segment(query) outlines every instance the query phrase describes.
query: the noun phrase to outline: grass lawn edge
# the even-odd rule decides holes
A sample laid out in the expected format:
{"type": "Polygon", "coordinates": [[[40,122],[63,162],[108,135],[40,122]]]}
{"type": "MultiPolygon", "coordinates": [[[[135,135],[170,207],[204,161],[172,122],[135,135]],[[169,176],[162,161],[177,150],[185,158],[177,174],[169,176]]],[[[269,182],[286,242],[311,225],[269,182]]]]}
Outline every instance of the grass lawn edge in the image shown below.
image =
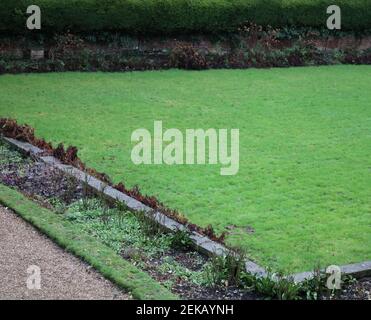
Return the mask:
{"type": "Polygon", "coordinates": [[[148,275],[120,257],[114,251],[98,241],[90,235],[79,232],[75,226],[69,222],[64,220],[59,216],[42,207],[15,190],[0,184],[0,203],[16,212],[20,216],[54,241],[60,246],[91,265],[104,276],[125,290],[129,290],[135,299],[146,300],[175,300],[179,298],[153,279],[148,275]]]}

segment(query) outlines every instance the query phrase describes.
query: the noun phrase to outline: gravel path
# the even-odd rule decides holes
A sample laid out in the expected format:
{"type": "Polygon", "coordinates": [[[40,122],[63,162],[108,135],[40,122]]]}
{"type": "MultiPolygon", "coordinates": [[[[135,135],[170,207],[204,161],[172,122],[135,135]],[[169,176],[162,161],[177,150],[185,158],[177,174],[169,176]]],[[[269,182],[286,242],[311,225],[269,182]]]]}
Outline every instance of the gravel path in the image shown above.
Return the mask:
{"type": "MultiPolygon", "coordinates": [[[[121,299],[130,299],[129,295],[123,292],[89,266],[59,247],[14,213],[0,206],[0,300],[5,299],[121,299]],[[32,265],[40,267],[41,273],[40,289],[27,289],[27,280],[30,275],[26,271],[32,265]]],[[[29,272],[33,273],[38,270],[30,268],[29,272]]],[[[29,278],[28,282],[32,284],[29,278]]]]}

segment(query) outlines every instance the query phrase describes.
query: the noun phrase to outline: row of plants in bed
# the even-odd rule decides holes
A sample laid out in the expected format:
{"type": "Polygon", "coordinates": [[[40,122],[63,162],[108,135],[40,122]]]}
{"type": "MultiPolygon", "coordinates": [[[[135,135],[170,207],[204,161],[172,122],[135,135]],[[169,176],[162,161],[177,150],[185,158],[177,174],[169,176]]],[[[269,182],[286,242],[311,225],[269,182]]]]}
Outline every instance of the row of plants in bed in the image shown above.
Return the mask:
{"type": "MultiPolygon", "coordinates": [[[[85,35],[68,33],[56,35],[51,38],[39,38],[31,40],[27,38],[4,38],[0,47],[0,73],[45,72],[78,71],[118,71],[147,70],[177,68],[198,70],[216,68],[248,68],[255,67],[259,68],[301,66],[344,64],[371,64],[371,49],[359,49],[355,46],[342,47],[318,45],[318,41],[324,45],[328,41],[338,42],[345,38],[341,36],[334,38],[318,33],[300,31],[296,33],[292,30],[284,32],[273,28],[264,29],[258,25],[247,24],[237,35],[229,36],[219,36],[215,38],[189,37],[177,39],[148,39],[142,40],[124,35],[109,33],[104,41],[99,34],[91,35],[85,35]],[[30,50],[34,47],[42,48],[45,58],[37,60],[30,59],[30,50]]],[[[352,35],[347,35],[352,38],[354,43],[359,43],[360,38],[356,38],[352,35]]]]}

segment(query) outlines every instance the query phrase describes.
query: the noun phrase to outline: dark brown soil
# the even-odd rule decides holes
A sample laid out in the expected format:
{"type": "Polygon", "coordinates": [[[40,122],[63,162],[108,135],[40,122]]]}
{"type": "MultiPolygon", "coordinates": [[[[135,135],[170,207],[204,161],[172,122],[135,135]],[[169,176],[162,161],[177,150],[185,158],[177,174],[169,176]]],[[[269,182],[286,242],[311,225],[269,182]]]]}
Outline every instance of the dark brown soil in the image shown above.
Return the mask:
{"type": "Polygon", "coordinates": [[[329,298],[324,298],[326,299],[337,300],[371,300],[371,278],[364,278],[357,281],[355,281],[344,288],[342,289],[340,293],[329,298]]]}
{"type": "Polygon", "coordinates": [[[24,193],[31,196],[38,196],[47,199],[60,199],[68,204],[80,199],[83,195],[83,190],[82,185],[78,183],[75,179],[70,178],[57,169],[53,168],[46,164],[38,162],[31,162],[20,168],[16,164],[12,164],[1,167],[0,181],[6,185],[17,188],[24,193]]]}

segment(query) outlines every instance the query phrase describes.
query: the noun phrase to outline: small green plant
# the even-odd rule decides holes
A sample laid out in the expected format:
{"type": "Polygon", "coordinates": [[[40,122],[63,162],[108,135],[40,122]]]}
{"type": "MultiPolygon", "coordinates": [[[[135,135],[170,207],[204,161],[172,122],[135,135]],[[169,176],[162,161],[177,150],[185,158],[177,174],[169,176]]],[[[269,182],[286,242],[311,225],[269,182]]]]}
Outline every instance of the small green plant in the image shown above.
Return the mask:
{"type": "Polygon", "coordinates": [[[161,225],[157,222],[155,218],[156,216],[156,212],[152,211],[144,212],[146,211],[138,211],[136,214],[138,221],[143,232],[148,236],[156,236],[162,233],[163,233],[163,229],[161,225]]]}
{"type": "Polygon", "coordinates": [[[174,286],[175,281],[171,280],[167,280],[162,283],[162,284],[165,288],[170,289],[174,286]]]}
{"type": "Polygon", "coordinates": [[[129,211],[129,209],[127,205],[122,201],[121,201],[118,199],[117,198],[113,205],[118,211],[125,212],[129,211]]]}
{"type": "Polygon", "coordinates": [[[301,290],[303,295],[305,295],[306,299],[309,300],[318,300],[318,299],[325,289],[326,275],[321,269],[319,265],[314,269],[314,274],[312,278],[308,279],[303,282],[301,290]]]}
{"type": "MultiPolygon", "coordinates": [[[[326,274],[325,270],[321,268],[318,264],[314,269],[313,277],[304,281],[301,286],[301,293],[305,299],[310,300],[317,300],[323,297],[334,297],[339,294],[340,290],[334,289],[328,289],[327,284],[328,274],[326,274]]],[[[346,276],[341,279],[342,284],[349,284],[355,280],[351,277],[346,276]]]]}
{"type": "Polygon", "coordinates": [[[240,249],[236,249],[236,251],[228,251],[225,256],[214,255],[210,260],[207,270],[207,277],[210,284],[215,285],[232,285],[241,286],[242,282],[241,282],[243,271],[245,270],[245,266],[246,254],[244,250],[240,249]]]}
{"type": "Polygon", "coordinates": [[[191,248],[193,243],[190,237],[190,233],[188,230],[184,229],[185,230],[178,230],[172,234],[171,239],[171,245],[174,249],[183,250],[187,250],[191,248]]]}
{"type": "Polygon", "coordinates": [[[104,205],[98,200],[93,198],[91,199],[84,199],[86,200],[81,199],[74,203],[69,206],[65,214],[66,219],[71,220],[77,220],[78,222],[82,222],[100,217],[104,214],[104,205]]]}
{"type": "Polygon", "coordinates": [[[127,222],[127,218],[128,212],[123,211],[119,210],[115,210],[115,212],[113,216],[112,215],[112,219],[117,226],[119,228],[123,229],[125,226],[127,222]]]}
{"type": "Polygon", "coordinates": [[[31,160],[27,160],[29,159],[23,157],[20,153],[14,150],[13,150],[2,142],[0,142],[0,165],[15,164],[26,164],[31,160]]]}
{"type": "Polygon", "coordinates": [[[164,274],[168,274],[172,280],[180,279],[184,280],[189,281],[196,285],[206,285],[208,284],[205,277],[204,268],[198,271],[194,271],[187,268],[181,265],[171,257],[165,257],[162,263],[159,268],[159,271],[164,274]]]}
{"type": "Polygon", "coordinates": [[[56,213],[61,214],[67,213],[66,212],[68,208],[66,204],[58,198],[50,198],[49,201],[50,205],[54,208],[56,213]]]}
{"type": "Polygon", "coordinates": [[[300,290],[301,290],[301,286],[295,283],[294,279],[290,276],[286,276],[282,273],[274,273],[269,269],[267,275],[263,276],[257,276],[250,273],[243,272],[241,280],[245,287],[252,289],[261,294],[267,298],[281,300],[296,300],[301,299],[300,290]]]}

